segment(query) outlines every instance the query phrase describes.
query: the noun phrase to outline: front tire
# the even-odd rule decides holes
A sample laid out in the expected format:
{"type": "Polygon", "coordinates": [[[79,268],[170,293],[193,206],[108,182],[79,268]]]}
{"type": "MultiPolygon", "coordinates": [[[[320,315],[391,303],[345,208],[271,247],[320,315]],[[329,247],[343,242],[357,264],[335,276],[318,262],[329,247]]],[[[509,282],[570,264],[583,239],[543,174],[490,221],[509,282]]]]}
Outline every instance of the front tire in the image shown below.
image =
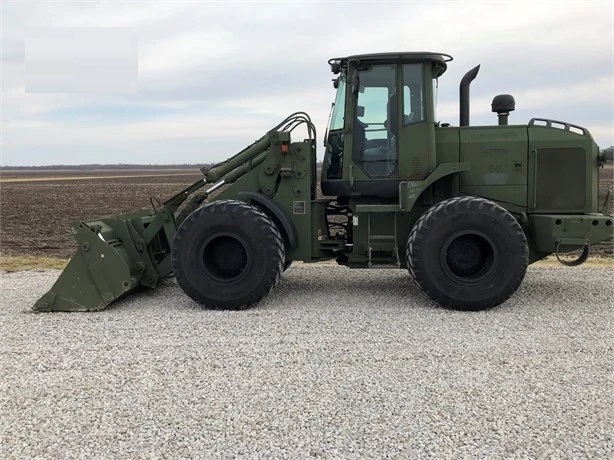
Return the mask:
{"type": "Polygon", "coordinates": [[[279,280],[285,263],[285,257],[283,239],[275,223],[265,214],[257,208],[241,201],[224,200],[214,202],[198,209],[188,216],[176,232],[172,250],[172,265],[175,276],[179,284],[188,296],[206,307],[214,309],[245,309],[257,303],[270,292],[279,280]]]}
{"type": "Polygon", "coordinates": [[[528,263],[528,247],[525,234],[515,218],[506,210],[494,202],[482,198],[466,196],[445,200],[430,208],[414,225],[407,241],[407,265],[416,285],[424,294],[445,307],[462,310],[484,310],[501,304],[517,290],[525,275],[528,263]]]}

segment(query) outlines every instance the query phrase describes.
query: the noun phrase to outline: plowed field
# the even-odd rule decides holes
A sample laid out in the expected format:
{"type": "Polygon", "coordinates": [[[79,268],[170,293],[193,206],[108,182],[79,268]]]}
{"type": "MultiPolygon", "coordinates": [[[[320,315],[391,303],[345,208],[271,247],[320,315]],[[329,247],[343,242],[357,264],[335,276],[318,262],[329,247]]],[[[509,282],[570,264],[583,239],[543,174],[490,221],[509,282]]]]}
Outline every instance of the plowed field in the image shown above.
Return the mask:
{"type": "Polygon", "coordinates": [[[202,177],[200,170],[177,171],[87,171],[52,171],[47,176],[26,172],[21,175],[12,171],[2,175],[0,186],[0,253],[5,256],[51,256],[69,258],[75,251],[74,239],[70,231],[70,223],[75,220],[86,220],[129,212],[138,209],[151,209],[149,197],[155,197],[163,201],[202,177]]]}

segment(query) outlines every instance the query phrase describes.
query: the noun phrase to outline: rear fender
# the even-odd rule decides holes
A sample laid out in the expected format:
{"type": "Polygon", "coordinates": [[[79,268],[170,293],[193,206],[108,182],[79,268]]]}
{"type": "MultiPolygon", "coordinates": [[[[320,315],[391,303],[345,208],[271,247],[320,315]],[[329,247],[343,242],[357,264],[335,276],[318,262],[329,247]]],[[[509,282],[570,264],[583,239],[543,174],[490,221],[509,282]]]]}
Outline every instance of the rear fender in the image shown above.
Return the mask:
{"type": "Polygon", "coordinates": [[[420,196],[427,188],[443,178],[449,176],[462,173],[470,170],[470,164],[463,162],[451,162],[449,163],[441,163],[425,180],[415,181],[404,181],[399,183],[399,204],[402,211],[410,212],[420,196]]]}

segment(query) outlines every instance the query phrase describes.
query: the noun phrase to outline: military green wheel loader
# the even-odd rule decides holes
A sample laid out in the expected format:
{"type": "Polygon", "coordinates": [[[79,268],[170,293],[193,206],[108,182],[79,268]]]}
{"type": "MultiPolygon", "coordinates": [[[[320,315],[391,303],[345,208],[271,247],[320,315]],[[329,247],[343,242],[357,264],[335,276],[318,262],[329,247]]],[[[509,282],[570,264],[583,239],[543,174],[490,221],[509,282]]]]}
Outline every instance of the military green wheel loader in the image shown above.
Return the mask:
{"type": "Polygon", "coordinates": [[[499,123],[493,126],[469,126],[469,87],[480,67],[470,70],[460,83],[460,126],[437,122],[435,107],[437,82],[453,58],[446,54],[422,52],[357,55],[329,60],[336,94],[327,131],[321,179],[322,198],[318,195],[316,169],[316,131],[307,113],[294,113],[240,153],[203,171],[203,178],[163,203],[153,202],[153,209],[72,225],[79,249],[53,287],[33,306],[36,311],[78,311],[102,309],[115,300],[140,288],[155,288],[162,278],[174,274],[179,285],[193,300],[211,309],[241,309],[254,305],[272,291],[291,261],[315,262],[333,259],[350,268],[406,268],[420,290],[442,306],[464,310],[481,310],[501,304],[519,288],[529,264],[549,255],[582,250],[578,260],[560,259],[574,266],[586,261],[591,244],[613,237],[612,217],[598,211],[598,148],[587,129],[565,122],[535,118],[524,125],[508,125],[508,118],[515,105],[512,95],[497,95],[491,104],[499,123]],[[306,140],[291,141],[291,133],[298,127],[306,127],[306,140]]]}

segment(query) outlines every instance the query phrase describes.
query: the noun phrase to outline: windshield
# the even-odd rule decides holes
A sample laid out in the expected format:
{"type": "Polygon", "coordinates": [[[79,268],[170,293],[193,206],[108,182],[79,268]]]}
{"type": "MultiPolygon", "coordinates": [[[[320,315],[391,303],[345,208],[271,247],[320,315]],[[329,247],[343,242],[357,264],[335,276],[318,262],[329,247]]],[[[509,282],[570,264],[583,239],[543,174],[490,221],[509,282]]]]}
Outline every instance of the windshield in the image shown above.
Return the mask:
{"type": "Polygon", "coordinates": [[[343,129],[344,125],[345,105],[346,79],[345,74],[342,73],[339,77],[338,82],[338,86],[335,100],[331,109],[332,111],[330,124],[329,131],[343,129]]]}

